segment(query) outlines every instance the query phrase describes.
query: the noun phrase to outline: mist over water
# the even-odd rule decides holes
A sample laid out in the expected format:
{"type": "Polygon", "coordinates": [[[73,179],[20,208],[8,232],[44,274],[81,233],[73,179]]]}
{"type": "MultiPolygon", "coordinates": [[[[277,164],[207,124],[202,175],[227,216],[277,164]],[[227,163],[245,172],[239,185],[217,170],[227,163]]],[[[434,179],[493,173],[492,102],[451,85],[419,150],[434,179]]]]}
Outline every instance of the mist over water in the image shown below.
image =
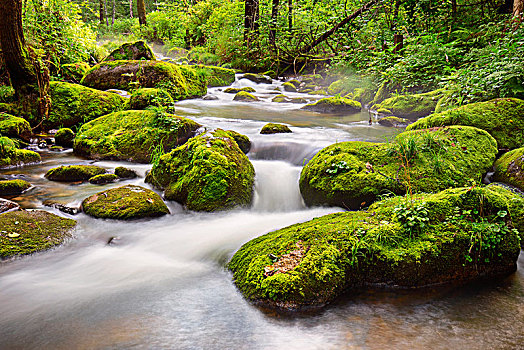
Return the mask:
{"type": "MultiPolygon", "coordinates": [[[[340,117],[326,116],[300,111],[300,105],[270,103],[270,92],[281,83],[254,86],[261,101],[252,104],[232,102],[232,96],[216,88],[209,91],[220,99],[214,101],[190,100],[177,103],[177,114],[190,117],[208,128],[232,129],[249,136],[253,143],[249,156],[257,172],[252,208],[214,213],[190,213],[177,203],[168,202],[172,214],[161,218],[124,222],[94,219],[81,214],[73,217],[79,223],[73,239],[54,250],[0,263],[0,349],[352,349],[462,349],[499,348],[518,349],[524,342],[524,258],[521,253],[518,271],[507,279],[491,284],[479,284],[456,288],[441,288],[418,291],[386,291],[368,290],[345,296],[318,313],[306,315],[281,315],[259,309],[245,300],[235,287],[225,265],[234,252],[251,239],[280,228],[341,210],[337,208],[305,208],[297,185],[301,168],[318,150],[332,143],[350,140],[382,141],[400,131],[375,125],[369,127],[367,113],[340,117]],[[292,134],[259,135],[260,128],[268,121],[283,122],[291,126],[292,134]],[[113,245],[106,244],[113,236],[113,245]]],[[[145,186],[143,176],[151,166],[121,162],[95,162],[110,169],[123,165],[135,170],[143,177],[102,186],[83,184],[72,185],[47,181],[43,176],[48,169],[58,165],[93,163],[66,153],[43,154],[43,163],[19,169],[2,170],[1,176],[23,177],[36,186],[28,193],[15,199],[26,207],[45,209],[63,216],[68,216],[43,206],[42,202],[49,198],[77,206],[86,197],[107,188],[130,184],[145,186]]],[[[239,79],[234,86],[250,86],[251,82],[239,79]]]]}

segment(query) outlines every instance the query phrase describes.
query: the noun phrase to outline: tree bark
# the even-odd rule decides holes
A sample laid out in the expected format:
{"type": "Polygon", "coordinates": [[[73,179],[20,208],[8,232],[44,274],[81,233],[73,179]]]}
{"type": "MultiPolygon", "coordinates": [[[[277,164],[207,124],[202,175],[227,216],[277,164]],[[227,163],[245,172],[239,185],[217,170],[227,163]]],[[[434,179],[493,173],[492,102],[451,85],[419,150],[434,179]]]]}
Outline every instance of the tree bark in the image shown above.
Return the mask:
{"type": "Polygon", "coordinates": [[[394,44],[393,53],[397,53],[403,49],[403,47],[404,39],[403,34],[394,34],[394,44]]]}
{"type": "Polygon", "coordinates": [[[288,0],[288,28],[289,32],[291,32],[293,28],[293,0],[288,0]]]}
{"type": "Polygon", "coordinates": [[[131,0],[129,0],[129,4],[130,18],[133,18],[133,1],[131,0]]]}
{"type": "Polygon", "coordinates": [[[454,23],[456,22],[457,14],[457,0],[451,0],[452,8],[452,22],[454,23]]]}
{"type": "Polygon", "coordinates": [[[272,9],[271,16],[270,29],[269,36],[270,44],[272,47],[276,47],[276,41],[277,25],[279,9],[279,1],[281,0],[272,0],[272,9]]]}
{"type": "Polygon", "coordinates": [[[112,21],[111,25],[112,29],[113,29],[115,21],[116,11],[116,0],[113,0],[112,15],[112,21]]]}
{"type": "Polygon", "coordinates": [[[107,14],[107,0],[104,0],[104,15],[106,23],[107,28],[109,26],[109,22],[107,14]]]}
{"type": "Polygon", "coordinates": [[[514,0],[513,7],[513,15],[516,16],[520,16],[524,14],[524,0],[514,0]]]}
{"type": "Polygon", "coordinates": [[[139,20],[140,25],[144,26],[147,25],[146,16],[146,11],[145,4],[144,0],[137,0],[137,9],[139,20]]]}
{"type": "Polygon", "coordinates": [[[99,0],[99,16],[100,24],[103,25],[105,24],[105,19],[104,21],[105,15],[105,11],[104,0],[99,0]]]}
{"type": "Polygon", "coordinates": [[[259,24],[259,0],[245,0],[244,28],[244,40],[249,43],[250,38],[258,32],[259,24]]]}

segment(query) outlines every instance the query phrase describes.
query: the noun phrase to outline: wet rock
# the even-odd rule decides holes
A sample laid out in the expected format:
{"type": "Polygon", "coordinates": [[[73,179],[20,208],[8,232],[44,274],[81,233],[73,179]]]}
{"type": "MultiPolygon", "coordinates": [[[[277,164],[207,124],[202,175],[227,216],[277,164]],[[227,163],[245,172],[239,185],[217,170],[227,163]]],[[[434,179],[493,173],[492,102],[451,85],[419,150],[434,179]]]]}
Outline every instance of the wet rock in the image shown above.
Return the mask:
{"type": "Polygon", "coordinates": [[[0,214],[5,213],[11,211],[19,210],[20,208],[18,204],[12,201],[2,198],[0,198],[0,214]]]}
{"type": "Polygon", "coordinates": [[[101,175],[97,175],[90,178],[89,181],[92,184],[96,184],[100,185],[105,184],[112,183],[118,180],[119,178],[117,175],[113,174],[99,174],[101,175]]]}
{"type": "Polygon", "coordinates": [[[390,116],[394,115],[413,120],[430,115],[434,111],[438,101],[443,95],[443,90],[437,90],[426,93],[410,95],[397,95],[386,99],[380,103],[372,107],[375,110],[382,115],[390,116]]]}
{"type": "Polygon", "coordinates": [[[250,151],[252,144],[249,138],[246,136],[235,131],[230,130],[226,130],[228,131],[225,131],[228,135],[230,137],[235,140],[235,141],[243,153],[246,154],[250,151]]]}
{"type": "Polygon", "coordinates": [[[118,219],[123,220],[162,216],[170,213],[169,210],[158,194],[148,189],[139,186],[131,185],[110,189],[96,194],[85,199],[82,203],[82,209],[88,215],[98,218],[118,219]]]}
{"type": "Polygon", "coordinates": [[[234,101],[247,102],[252,102],[259,101],[259,99],[255,96],[245,91],[241,91],[237,93],[233,99],[234,101]]]}
{"type": "Polygon", "coordinates": [[[202,98],[204,100],[218,100],[218,97],[214,95],[207,95],[202,98]]]}
{"type": "Polygon", "coordinates": [[[67,182],[86,181],[94,176],[106,173],[106,169],[98,166],[88,165],[72,165],[68,166],[62,166],[55,168],[50,169],[44,176],[49,180],[54,181],[67,182]]]}
{"type": "Polygon", "coordinates": [[[56,145],[70,148],[73,147],[73,141],[75,137],[75,134],[71,129],[67,128],[62,128],[58,130],[54,136],[55,142],[56,145]]]}
{"type": "Polygon", "coordinates": [[[494,167],[495,171],[493,175],[493,180],[505,183],[516,187],[521,190],[524,190],[524,148],[518,148],[506,153],[495,162],[494,167]]]}
{"type": "Polygon", "coordinates": [[[134,170],[123,167],[119,167],[115,168],[115,176],[116,174],[119,178],[126,179],[132,179],[137,177],[138,176],[136,172],[134,170]]]}
{"type": "Polygon", "coordinates": [[[272,82],[272,78],[266,75],[249,73],[245,73],[240,79],[247,79],[254,82],[258,84],[261,83],[271,84],[272,82]]]}
{"type": "Polygon", "coordinates": [[[245,92],[252,93],[256,92],[256,90],[254,88],[250,87],[244,87],[242,88],[227,88],[223,91],[226,93],[237,94],[238,92],[245,91],[245,92]]]}
{"type": "Polygon", "coordinates": [[[292,133],[292,132],[288,126],[281,124],[273,123],[269,123],[265,125],[264,125],[260,132],[260,134],[267,134],[286,133],[292,133]]]}
{"type": "Polygon", "coordinates": [[[383,126],[390,127],[400,128],[401,127],[405,127],[409,124],[409,120],[403,118],[399,118],[394,116],[388,116],[390,117],[386,117],[379,119],[378,123],[383,126]]]}
{"type": "Polygon", "coordinates": [[[301,108],[305,110],[321,113],[340,114],[346,114],[359,113],[361,109],[361,104],[357,101],[337,96],[333,97],[324,98],[314,103],[307,105],[301,108]]]}
{"type": "Polygon", "coordinates": [[[26,164],[39,162],[42,159],[38,153],[32,151],[19,149],[16,146],[14,141],[6,137],[0,137],[0,168],[10,166],[20,166],[26,164]]]}
{"type": "Polygon", "coordinates": [[[149,60],[155,60],[154,54],[150,47],[143,41],[138,41],[131,43],[126,43],[122,45],[118,48],[111,52],[103,61],[129,60],[142,60],[140,59],[149,60]]]}
{"type": "Polygon", "coordinates": [[[284,90],[284,91],[291,92],[297,92],[297,87],[293,84],[289,82],[285,82],[282,86],[284,90]]]}
{"type": "Polygon", "coordinates": [[[19,138],[28,142],[32,134],[31,126],[30,126],[29,122],[22,118],[16,117],[12,115],[5,113],[0,113],[0,135],[15,138],[19,138]]]}
{"type": "Polygon", "coordinates": [[[47,200],[43,202],[43,205],[49,207],[57,209],[60,211],[70,215],[75,215],[81,212],[81,208],[79,207],[75,207],[55,201],[51,200],[47,200]]]}
{"type": "Polygon", "coordinates": [[[21,194],[33,186],[28,182],[24,180],[17,179],[15,180],[8,180],[0,181],[0,196],[6,196],[17,195],[21,194]]]}
{"type": "Polygon", "coordinates": [[[0,216],[0,259],[6,259],[14,256],[25,255],[49,249],[61,244],[68,238],[72,237],[72,231],[76,225],[76,220],[63,218],[48,212],[36,210],[37,211],[28,211],[20,210],[5,213],[0,216]]]}

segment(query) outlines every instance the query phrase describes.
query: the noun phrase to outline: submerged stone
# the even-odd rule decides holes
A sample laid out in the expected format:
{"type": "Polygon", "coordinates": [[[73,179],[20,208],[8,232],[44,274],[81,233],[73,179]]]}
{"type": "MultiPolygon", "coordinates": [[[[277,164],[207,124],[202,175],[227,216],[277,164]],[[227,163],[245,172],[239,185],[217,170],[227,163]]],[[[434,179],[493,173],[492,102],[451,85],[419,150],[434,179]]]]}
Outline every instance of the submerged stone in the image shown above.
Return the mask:
{"type": "Polygon", "coordinates": [[[164,197],[170,200],[174,200],[186,206],[189,210],[202,211],[214,211],[250,205],[253,197],[254,169],[252,165],[229,132],[219,129],[211,133],[200,135],[190,140],[186,143],[160,158],[146,178],[146,182],[165,190],[164,197]]]}
{"type": "Polygon", "coordinates": [[[139,186],[131,185],[110,189],[96,194],[85,199],[82,203],[82,209],[88,215],[98,218],[104,218],[125,220],[152,217],[159,217],[170,213],[169,210],[158,194],[148,189],[139,186]]]}
{"type": "Polygon", "coordinates": [[[69,166],[62,166],[50,169],[45,175],[47,179],[52,181],[67,182],[86,181],[94,176],[106,173],[106,169],[102,167],[91,165],[71,165],[69,166]]]}
{"type": "Polygon", "coordinates": [[[189,119],[165,113],[158,113],[146,110],[133,110],[109,114],[85,124],[80,129],[74,141],[74,153],[91,159],[122,160],[143,163],[149,163],[156,152],[165,153],[185,142],[194,135],[201,125],[189,119]]]}
{"type": "Polygon", "coordinates": [[[0,215],[0,259],[6,259],[14,256],[25,255],[49,249],[61,244],[68,238],[72,236],[71,232],[77,224],[75,220],[63,218],[48,212],[42,211],[26,211],[20,210],[4,213],[0,215]]]}
{"type": "Polygon", "coordinates": [[[296,309],[304,307],[317,307],[325,305],[346,291],[354,291],[361,287],[380,286],[407,288],[416,288],[439,284],[465,282],[480,279],[498,278],[514,272],[520,251],[518,233],[513,224],[508,201],[505,196],[489,188],[467,188],[450,189],[436,194],[421,194],[411,197],[395,197],[376,203],[365,211],[336,213],[284,228],[254,239],[242,246],[232,258],[228,266],[233,273],[235,283],[245,297],[260,304],[283,309],[296,309]],[[473,236],[472,232],[483,232],[473,236]]]}

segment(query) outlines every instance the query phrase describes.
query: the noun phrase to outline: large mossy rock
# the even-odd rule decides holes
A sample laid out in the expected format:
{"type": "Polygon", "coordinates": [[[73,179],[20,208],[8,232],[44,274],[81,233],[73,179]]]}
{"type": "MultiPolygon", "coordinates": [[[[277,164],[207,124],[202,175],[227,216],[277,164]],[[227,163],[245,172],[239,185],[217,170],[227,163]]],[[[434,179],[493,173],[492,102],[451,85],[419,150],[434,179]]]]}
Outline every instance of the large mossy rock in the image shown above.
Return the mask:
{"type": "Polygon", "coordinates": [[[366,211],[346,212],[328,215],[272,232],[246,243],[233,257],[228,265],[234,275],[235,283],[245,297],[260,304],[281,308],[295,308],[324,305],[345,291],[353,291],[363,286],[414,288],[432,285],[493,278],[510,274],[516,270],[516,262],[520,253],[518,231],[514,229],[506,197],[489,188],[456,188],[433,194],[420,194],[411,199],[407,197],[396,197],[376,203],[366,211]]]}
{"type": "Polygon", "coordinates": [[[30,183],[24,180],[18,179],[14,179],[16,180],[6,180],[0,181],[0,196],[3,196],[18,195],[29,189],[32,185],[30,183]]]}
{"type": "Polygon", "coordinates": [[[32,135],[32,131],[29,122],[22,118],[18,117],[5,113],[0,113],[0,135],[6,136],[14,138],[19,138],[28,142],[31,135],[32,135]]]}
{"type": "Polygon", "coordinates": [[[464,125],[473,126],[485,130],[489,133],[497,140],[499,149],[513,149],[518,148],[524,145],[524,100],[512,98],[500,98],[489,101],[470,104],[440,113],[434,114],[419,120],[412,125],[408,126],[407,130],[423,129],[448,125],[464,125]]]}
{"type": "Polygon", "coordinates": [[[159,195],[148,189],[139,186],[131,185],[121,187],[115,188],[100,192],[85,199],[82,203],[82,209],[88,215],[98,218],[118,219],[123,220],[136,219],[150,217],[158,217],[171,213],[159,195]]]}
{"type": "Polygon", "coordinates": [[[105,174],[107,172],[105,168],[97,166],[91,165],[70,165],[68,166],[62,166],[50,169],[45,175],[45,179],[46,178],[51,181],[68,182],[86,181],[93,177],[97,175],[105,174]]]}
{"type": "Polygon", "coordinates": [[[262,74],[248,73],[246,73],[239,78],[241,79],[245,79],[249,80],[258,84],[263,83],[267,84],[271,84],[272,82],[272,78],[269,76],[262,74]]]}
{"type": "Polygon", "coordinates": [[[54,136],[55,142],[56,145],[66,147],[72,147],[75,136],[75,134],[71,129],[67,128],[62,128],[58,130],[54,136]]]}
{"type": "Polygon", "coordinates": [[[300,190],[307,205],[334,205],[351,209],[358,209],[376,200],[377,196],[389,193],[403,194],[408,191],[417,192],[437,192],[450,187],[464,186],[472,182],[479,182],[493,163],[497,152],[496,141],[485,131],[471,127],[453,126],[400,133],[392,143],[373,143],[356,141],[337,143],[323,149],[303,168],[300,179],[300,190]]]}
{"type": "Polygon", "coordinates": [[[189,98],[204,96],[207,92],[207,80],[205,74],[200,70],[189,66],[181,65],[160,61],[132,61],[119,61],[103,62],[95,66],[88,71],[82,80],[82,84],[99,90],[118,89],[129,91],[138,88],[160,88],[169,92],[173,99],[178,100],[189,98]]]}
{"type": "Polygon", "coordinates": [[[338,96],[321,99],[314,103],[305,105],[302,109],[306,110],[320,113],[339,114],[346,114],[359,113],[361,109],[361,103],[350,99],[338,96]]]}
{"type": "Polygon", "coordinates": [[[235,101],[246,102],[252,102],[259,101],[259,99],[257,97],[250,93],[246,91],[240,91],[234,96],[233,100],[235,101]]]}
{"type": "Polygon", "coordinates": [[[524,191],[524,148],[518,148],[506,153],[499,159],[495,162],[494,167],[495,171],[493,177],[494,181],[502,182],[516,187],[524,191]]]}
{"type": "Polygon", "coordinates": [[[201,125],[191,120],[173,115],[148,111],[136,111],[132,110],[114,113],[101,117],[83,125],[76,136],[74,143],[74,153],[92,159],[123,160],[142,163],[150,163],[153,153],[158,151],[167,152],[185,142],[194,135],[201,125]]]}
{"type": "Polygon", "coordinates": [[[386,99],[372,108],[384,115],[391,115],[414,120],[418,118],[427,116],[434,112],[437,103],[442,96],[443,92],[442,90],[436,90],[428,93],[409,95],[399,95],[386,99]]]}
{"type": "Polygon", "coordinates": [[[131,43],[125,43],[116,49],[111,52],[103,61],[129,60],[155,60],[154,54],[150,47],[143,41],[138,41],[131,43]]]}
{"type": "MultiPolygon", "coordinates": [[[[49,116],[43,123],[43,127],[46,129],[77,126],[104,115],[123,109],[127,100],[118,94],[96,90],[81,85],[62,82],[50,82],[51,107],[49,116]]],[[[39,120],[30,120],[32,125],[38,124],[39,120]]]]}
{"type": "Polygon", "coordinates": [[[162,89],[150,88],[142,88],[134,91],[131,96],[128,105],[128,109],[135,110],[145,109],[150,106],[161,107],[168,107],[173,105],[174,103],[173,99],[170,94],[166,91],[162,89]]]}
{"type": "Polygon", "coordinates": [[[287,133],[292,133],[291,129],[286,125],[274,123],[268,123],[261,128],[260,134],[268,134],[287,133]]]}
{"type": "Polygon", "coordinates": [[[17,148],[17,144],[12,140],[6,137],[0,137],[0,168],[4,167],[13,166],[21,166],[25,164],[38,162],[42,159],[38,153],[32,151],[20,149],[17,148]]]}
{"type": "Polygon", "coordinates": [[[12,211],[6,213],[0,214],[0,259],[6,259],[14,256],[30,254],[39,251],[47,250],[63,243],[64,240],[71,237],[71,232],[77,224],[75,220],[63,218],[48,212],[42,211],[12,211]]]}
{"type": "Polygon", "coordinates": [[[184,205],[190,210],[201,211],[213,211],[227,209],[239,206],[249,206],[253,198],[254,169],[251,163],[228,132],[219,129],[209,134],[199,135],[186,143],[160,158],[146,178],[146,182],[165,190],[164,197],[170,200],[174,200],[184,205]]]}
{"type": "Polygon", "coordinates": [[[80,62],[76,63],[63,64],[60,68],[60,73],[62,80],[73,83],[80,83],[83,77],[90,67],[88,63],[84,62],[80,62]]]}
{"type": "Polygon", "coordinates": [[[232,69],[225,68],[213,66],[201,65],[196,65],[195,68],[202,71],[207,81],[207,86],[210,87],[228,86],[232,84],[235,80],[235,71],[232,69]]]}

